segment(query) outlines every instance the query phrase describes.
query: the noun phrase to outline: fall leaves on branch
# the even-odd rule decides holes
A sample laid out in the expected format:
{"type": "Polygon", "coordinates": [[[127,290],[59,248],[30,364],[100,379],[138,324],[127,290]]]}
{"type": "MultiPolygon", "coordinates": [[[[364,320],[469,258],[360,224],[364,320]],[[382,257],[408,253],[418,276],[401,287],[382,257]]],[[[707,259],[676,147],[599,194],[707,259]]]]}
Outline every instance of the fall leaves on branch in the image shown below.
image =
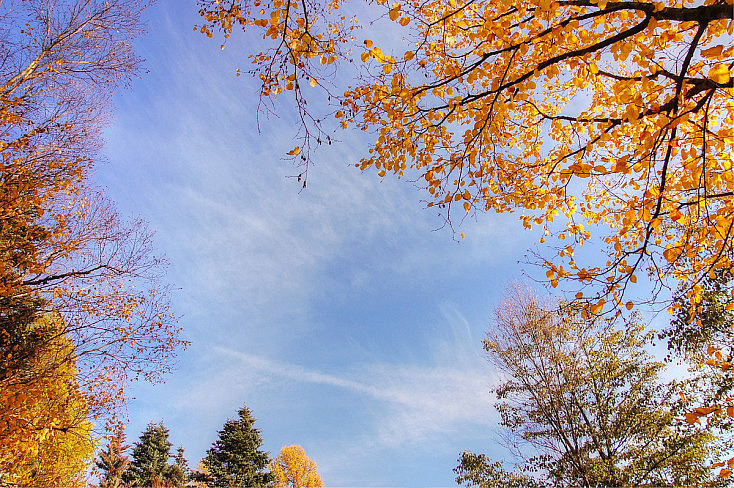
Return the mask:
{"type": "Polygon", "coordinates": [[[343,128],[354,127],[373,133],[373,146],[357,166],[424,181],[428,207],[439,207],[450,223],[478,210],[521,211],[524,227],[540,227],[546,251],[536,256],[554,287],[562,280],[574,280],[579,298],[590,301],[589,314],[620,306],[633,307],[637,302],[671,303],[660,291],[671,286],[669,278],[694,285],[709,273],[732,266],[732,220],[734,204],[731,145],[734,120],[731,71],[734,49],[727,40],[732,33],[732,4],[726,1],[636,2],[528,0],[522,3],[450,0],[375,2],[370,6],[384,29],[388,18],[406,43],[381,47],[360,27],[367,23],[350,16],[348,2],[264,0],[201,1],[202,32],[211,37],[219,29],[227,39],[236,28],[260,30],[267,49],[250,55],[252,73],[261,80],[261,98],[266,100],[291,91],[303,123],[301,145],[289,154],[307,164],[314,146],[328,141],[325,123],[331,114],[343,128]],[[654,291],[636,299],[627,288],[651,269],[654,291]],[[592,238],[606,257],[580,258],[579,249],[592,238]],[[321,114],[306,100],[321,92],[329,106],[321,114]],[[343,87],[336,70],[346,70],[352,84],[343,87]]]}
{"type": "Polygon", "coordinates": [[[89,463],[93,446],[89,420],[95,419],[102,430],[105,419],[111,423],[124,403],[124,385],[130,378],[156,379],[169,368],[176,349],[183,345],[168,303],[167,286],[161,283],[165,262],[152,254],[151,233],[140,219],[122,220],[111,201],[89,183],[88,177],[101,144],[99,135],[109,113],[110,100],[116,89],[138,74],[141,63],[129,44],[141,31],[140,16],[145,5],[131,0],[92,0],[33,2],[11,0],[0,3],[3,62],[0,68],[0,367],[0,442],[4,447],[0,462],[0,482],[43,486],[80,484],[76,477],[86,469],[78,463],[89,463]],[[45,469],[26,461],[40,450],[56,457],[45,459],[45,469]],[[74,459],[63,457],[76,451],[74,459]]]}

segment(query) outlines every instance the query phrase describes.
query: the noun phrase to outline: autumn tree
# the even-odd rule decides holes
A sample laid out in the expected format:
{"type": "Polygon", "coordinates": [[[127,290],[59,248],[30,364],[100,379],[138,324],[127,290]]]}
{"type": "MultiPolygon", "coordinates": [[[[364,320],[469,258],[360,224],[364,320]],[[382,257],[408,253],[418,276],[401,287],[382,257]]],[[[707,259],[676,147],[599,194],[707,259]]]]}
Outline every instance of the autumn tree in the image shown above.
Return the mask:
{"type": "Polygon", "coordinates": [[[99,488],[119,488],[123,485],[122,476],[131,462],[126,452],[131,447],[126,444],[126,436],[122,425],[117,425],[113,435],[109,437],[108,445],[105,450],[99,452],[98,459],[96,462],[96,466],[99,472],[100,477],[99,488]]]}
{"type": "Polygon", "coordinates": [[[210,486],[223,487],[245,487],[249,488],[266,487],[271,481],[271,476],[267,469],[269,461],[268,452],[262,451],[261,446],[262,442],[260,430],[254,427],[255,419],[248,407],[244,406],[238,410],[238,419],[226,421],[223,427],[219,432],[219,437],[208,450],[201,463],[205,469],[199,475],[204,479],[196,479],[210,486]]]}
{"type": "Polygon", "coordinates": [[[315,488],[325,486],[318,472],[317,464],[307,456],[304,449],[298,445],[290,445],[282,448],[279,455],[270,462],[270,472],[272,476],[275,488],[315,488]]]}
{"type": "Polygon", "coordinates": [[[32,323],[33,335],[44,338],[42,345],[21,369],[16,367],[4,380],[0,389],[0,485],[40,486],[49,487],[79,486],[85,484],[87,472],[92,460],[96,442],[89,419],[89,404],[86,392],[80,388],[77,378],[74,344],[63,332],[64,328],[59,316],[41,316],[32,323]]]}
{"type": "Polygon", "coordinates": [[[161,283],[165,262],[153,254],[151,233],[140,219],[122,220],[112,203],[88,183],[88,175],[101,144],[100,133],[108,116],[111,98],[117,89],[139,73],[141,62],[129,44],[141,31],[140,15],[147,3],[128,0],[55,0],[40,2],[12,0],[0,3],[2,58],[0,65],[0,293],[0,389],[16,371],[23,371],[46,340],[33,325],[35,317],[48,313],[62,314],[64,333],[75,346],[79,381],[85,390],[92,389],[89,406],[93,413],[109,419],[120,405],[126,380],[141,377],[156,380],[172,363],[164,361],[182,344],[169,305],[167,286],[161,283]]]}
{"type": "Polygon", "coordinates": [[[542,486],[714,486],[719,482],[710,466],[720,447],[713,434],[683,421],[687,406],[683,397],[696,388],[694,384],[681,380],[665,383],[659,380],[664,364],[656,361],[644,350],[654,335],[633,320],[618,325],[611,319],[582,319],[580,306],[542,305],[533,295],[516,291],[496,312],[494,324],[483,344],[490,360],[504,377],[495,390],[501,425],[509,432],[508,445],[518,446],[516,454],[526,461],[513,473],[506,473],[499,464],[466,452],[457,471],[460,482],[485,488],[507,483],[521,485],[530,479],[542,486]],[[490,476],[480,477],[484,469],[490,476]]]}
{"type": "Polygon", "coordinates": [[[302,143],[289,154],[307,164],[314,146],[331,141],[329,120],[374,134],[372,146],[357,167],[425,182],[427,206],[439,208],[450,222],[478,210],[502,212],[519,210],[524,228],[539,227],[546,244],[538,258],[554,287],[562,280],[575,280],[580,296],[592,300],[593,312],[623,304],[633,307],[628,288],[652,267],[654,291],[636,300],[669,303],[669,296],[657,294],[673,280],[694,284],[709,272],[733,267],[730,258],[734,209],[731,142],[734,107],[731,103],[734,48],[729,41],[734,26],[731,0],[684,1],[526,0],[521,2],[462,0],[377,0],[364,9],[342,1],[201,0],[201,32],[211,37],[219,30],[227,39],[237,28],[262,34],[264,50],[250,53],[251,72],[260,82],[264,102],[290,92],[303,122],[302,143]],[[577,252],[591,240],[603,254],[577,252]],[[404,42],[375,41],[402,37],[404,42]],[[362,19],[350,15],[359,9],[362,19]]]}

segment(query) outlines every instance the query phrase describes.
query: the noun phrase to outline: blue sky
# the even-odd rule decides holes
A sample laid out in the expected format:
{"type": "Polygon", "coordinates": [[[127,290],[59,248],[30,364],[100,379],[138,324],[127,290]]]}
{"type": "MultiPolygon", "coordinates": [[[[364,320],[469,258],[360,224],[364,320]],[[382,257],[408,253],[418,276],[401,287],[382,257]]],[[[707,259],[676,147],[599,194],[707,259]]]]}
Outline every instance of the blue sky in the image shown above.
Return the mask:
{"type": "Polygon", "coordinates": [[[317,153],[305,192],[289,177],[298,171],[281,157],[295,145],[295,118],[287,103],[278,106],[278,117],[256,119],[257,85],[245,76],[235,77],[235,68],[248,66],[235,41],[221,52],[218,43],[192,31],[198,21],[195,1],[161,0],[147,12],[148,34],[135,43],[149,72],[116,98],[115,115],[105,134],[105,161],[98,165],[95,177],[126,215],[142,216],[156,231],[156,247],[170,262],[168,280],[176,286],[172,302],[191,347],[180,355],[176,371],[162,384],[134,384],[130,389],[128,440],[133,442],[149,421],[164,421],[175,444],[183,444],[192,467],[197,464],[223,424],[244,402],[254,412],[267,449],[274,457],[282,446],[299,443],[317,463],[327,486],[438,487],[455,485],[452,471],[462,450],[480,451],[501,459],[505,451],[497,445],[496,416],[488,391],[496,380],[480,345],[493,310],[509,280],[521,278],[523,254],[538,237],[525,231],[513,215],[484,215],[461,226],[467,237],[458,241],[433,210],[424,208],[419,191],[408,181],[383,180],[354,168],[368,141],[357,131],[337,135],[344,142],[317,153]]]}

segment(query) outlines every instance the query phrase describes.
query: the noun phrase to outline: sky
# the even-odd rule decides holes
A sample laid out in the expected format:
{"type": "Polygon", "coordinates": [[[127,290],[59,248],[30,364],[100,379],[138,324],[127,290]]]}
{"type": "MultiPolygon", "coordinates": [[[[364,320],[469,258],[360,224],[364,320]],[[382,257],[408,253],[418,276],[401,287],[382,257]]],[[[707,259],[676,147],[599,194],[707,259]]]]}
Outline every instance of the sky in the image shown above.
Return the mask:
{"type": "Polygon", "coordinates": [[[409,181],[381,180],[372,172],[361,172],[352,165],[363,155],[369,141],[359,132],[338,133],[341,142],[317,153],[304,191],[292,176],[299,171],[282,156],[295,145],[296,116],[287,102],[277,106],[277,117],[257,117],[258,85],[246,76],[235,77],[235,69],[247,67],[246,55],[235,39],[222,51],[218,42],[193,31],[198,20],[196,3],[188,0],[160,0],[146,12],[148,33],[136,41],[137,52],[146,59],[146,73],[115,98],[114,117],[105,133],[104,157],[94,176],[125,215],[143,217],[155,231],[155,248],[169,260],[168,281],[174,285],[172,304],[190,347],[179,355],[176,369],[162,384],[136,383],[130,387],[128,442],[134,442],[149,422],[165,422],[175,446],[183,445],[192,468],[202,458],[223,425],[245,403],[253,412],[266,449],[274,457],[284,445],[299,444],[316,463],[327,487],[455,487],[453,470],[462,451],[485,452],[494,459],[511,459],[498,441],[497,419],[489,389],[498,381],[480,345],[508,283],[543,273],[519,264],[538,236],[524,231],[516,215],[483,215],[463,222],[464,240],[447,228],[433,210],[425,208],[420,191],[409,181]]]}

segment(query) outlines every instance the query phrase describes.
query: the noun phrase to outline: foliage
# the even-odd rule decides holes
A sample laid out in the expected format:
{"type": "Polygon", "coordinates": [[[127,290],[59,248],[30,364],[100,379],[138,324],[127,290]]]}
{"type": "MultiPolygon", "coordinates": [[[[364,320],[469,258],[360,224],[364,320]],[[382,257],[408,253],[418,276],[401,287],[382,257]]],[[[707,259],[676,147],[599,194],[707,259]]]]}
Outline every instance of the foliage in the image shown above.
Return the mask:
{"type": "Polygon", "coordinates": [[[268,453],[260,450],[262,442],[260,430],[254,427],[255,419],[249,409],[244,405],[238,411],[238,420],[227,420],[219,433],[219,437],[207,451],[206,456],[201,460],[206,472],[200,474],[206,478],[197,480],[204,482],[209,486],[226,487],[241,487],[254,488],[268,486],[271,481],[271,476],[266,470],[269,462],[268,453]]]}
{"type": "Polygon", "coordinates": [[[23,368],[16,368],[4,378],[0,392],[0,484],[7,485],[57,487],[84,485],[87,471],[91,463],[95,446],[91,423],[88,419],[88,399],[77,383],[74,345],[63,332],[64,328],[59,316],[42,316],[32,324],[32,334],[36,337],[41,337],[43,346],[38,348],[33,356],[26,361],[23,368]]]}
{"type": "Polygon", "coordinates": [[[106,450],[100,452],[96,463],[100,476],[99,488],[119,488],[123,486],[122,479],[122,475],[130,464],[130,460],[126,453],[130,446],[125,444],[126,440],[126,436],[122,425],[118,425],[115,430],[114,434],[110,438],[106,450]]]}
{"type": "Polygon", "coordinates": [[[183,448],[178,449],[174,464],[170,464],[169,460],[172,456],[170,450],[172,444],[169,440],[169,431],[162,422],[158,424],[151,422],[141,436],[139,441],[135,443],[132,453],[132,459],[127,469],[123,472],[122,479],[125,485],[145,487],[180,487],[186,484],[185,474],[186,461],[183,455],[183,448]]]}
{"type": "Polygon", "coordinates": [[[170,478],[172,487],[183,487],[187,485],[191,475],[191,471],[188,465],[188,462],[184,455],[184,450],[183,446],[178,446],[173,465],[171,466],[169,478],[170,478]]]}
{"type": "MultiPolygon", "coordinates": [[[[668,340],[668,347],[672,354],[687,360],[694,370],[701,372],[706,385],[698,390],[704,393],[703,398],[697,399],[699,406],[686,414],[686,420],[691,423],[700,423],[704,418],[709,427],[713,426],[723,431],[731,431],[734,424],[734,370],[731,365],[734,352],[734,296],[731,289],[734,278],[734,274],[730,268],[709,275],[693,288],[695,292],[691,297],[680,288],[675,296],[674,308],[678,310],[668,329],[659,336],[668,340]]],[[[715,463],[715,467],[721,467],[720,476],[729,478],[734,468],[734,456],[727,460],[715,463]]]]}
{"type": "Polygon", "coordinates": [[[122,402],[126,379],[140,377],[156,379],[170,368],[169,359],[182,344],[169,307],[167,287],[161,283],[165,262],[152,254],[151,233],[141,220],[122,221],[113,205],[98,191],[88,186],[88,176],[101,143],[99,136],[108,114],[110,101],[117,88],[139,73],[141,62],[129,44],[141,31],[140,16],[147,3],[130,0],[53,0],[41,2],[10,0],[0,3],[2,58],[0,69],[0,262],[0,387],[29,361],[44,342],[31,324],[38,314],[54,312],[63,315],[64,334],[75,344],[79,379],[84,389],[91,389],[90,407],[95,414],[110,418],[122,402]]]}
{"type": "Polygon", "coordinates": [[[453,470],[457,475],[456,480],[457,484],[485,488],[535,488],[542,485],[532,477],[522,473],[507,472],[503,467],[501,462],[492,462],[483,454],[476,454],[465,451],[459,459],[459,465],[453,470]]]}
{"type": "Polygon", "coordinates": [[[290,445],[282,448],[279,455],[270,462],[270,470],[275,488],[315,488],[325,486],[318,472],[317,464],[307,456],[304,449],[298,445],[290,445]]]}
{"type": "Polygon", "coordinates": [[[623,299],[640,272],[655,266],[653,302],[671,279],[693,283],[710,271],[731,268],[734,203],[731,143],[734,118],[731,70],[734,48],[728,41],[734,28],[731,0],[655,1],[525,0],[521,2],[473,0],[376,0],[366,8],[354,7],[363,20],[350,16],[349,2],[334,0],[200,0],[201,32],[210,37],[219,30],[228,38],[236,28],[261,32],[266,48],[250,54],[252,74],[261,81],[261,98],[267,102],[284,93],[292,93],[303,124],[300,134],[304,142],[288,154],[307,163],[315,145],[331,141],[326,120],[374,133],[373,146],[357,166],[425,182],[429,207],[439,207],[449,221],[478,210],[503,212],[521,209],[524,227],[541,227],[547,251],[537,257],[554,287],[562,280],[574,280],[594,312],[625,303],[623,299]],[[580,254],[578,249],[594,237],[606,256],[580,254]],[[314,98],[321,96],[328,109],[314,114],[314,98]],[[373,28],[362,36],[360,26],[373,28]]]}
{"type": "MultiPolygon", "coordinates": [[[[708,460],[718,455],[718,444],[711,433],[683,421],[686,405],[679,393],[687,393],[695,386],[686,381],[660,382],[659,377],[664,365],[653,360],[645,350],[654,335],[632,319],[617,327],[612,319],[585,320],[580,317],[581,307],[569,304],[553,307],[543,306],[530,294],[516,290],[496,312],[495,324],[484,343],[490,359],[506,377],[495,390],[502,426],[506,428],[526,459],[525,469],[542,474],[541,480],[550,485],[583,486],[624,486],[716,485],[708,460]]],[[[502,466],[485,464],[500,472],[502,466]]],[[[462,469],[471,474],[471,464],[462,469]]],[[[475,478],[464,478],[471,483],[475,478]]]]}
{"type": "Polygon", "coordinates": [[[688,360],[700,360],[705,356],[707,348],[712,345],[732,346],[734,342],[734,296],[731,289],[734,284],[734,271],[730,269],[721,269],[704,278],[695,286],[693,295],[689,297],[685,290],[680,289],[675,293],[673,308],[677,310],[669,327],[660,334],[660,339],[667,339],[669,351],[688,360]]]}

